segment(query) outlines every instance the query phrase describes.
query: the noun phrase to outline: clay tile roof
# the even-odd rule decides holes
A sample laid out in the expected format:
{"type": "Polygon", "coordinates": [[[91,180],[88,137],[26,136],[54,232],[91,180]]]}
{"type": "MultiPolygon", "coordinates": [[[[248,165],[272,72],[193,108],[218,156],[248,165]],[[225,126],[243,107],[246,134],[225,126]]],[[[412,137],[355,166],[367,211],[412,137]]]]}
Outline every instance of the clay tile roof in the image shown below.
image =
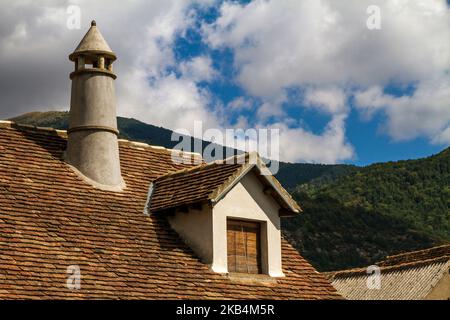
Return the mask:
{"type": "MultiPolygon", "coordinates": [[[[208,164],[203,164],[176,172],[170,173],[155,180],[153,184],[151,198],[149,202],[149,212],[155,212],[198,203],[215,202],[235,184],[248,172],[252,169],[257,167],[257,165],[252,165],[247,154],[208,164]],[[246,157],[243,161],[238,161],[243,157],[246,157]]],[[[301,211],[298,205],[276,179],[271,175],[264,176],[258,175],[261,181],[271,185],[274,192],[271,193],[280,204],[283,207],[293,215],[301,211]]],[[[255,158],[255,162],[260,159],[255,158]]]]}
{"type": "Polygon", "coordinates": [[[86,183],[73,172],[62,160],[67,140],[65,132],[47,128],[39,128],[0,121],[0,299],[83,299],[326,299],[341,299],[323,275],[319,274],[288,242],[282,239],[282,253],[284,278],[278,278],[273,281],[239,281],[211,271],[182,240],[170,226],[165,215],[147,215],[143,213],[146,204],[149,184],[158,177],[193,166],[171,161],[172,151],[121,140],[119,144],[122,171],[127,187],[123,192],[117,193],[99,190],[86,183]],[[77,290],[66,288],[69,266],[78,266],[81,274],[81,288],[77,290]]]}
{"type": "Polygon", "coordinates": [[[427,249],[410,252],[389,256],[387,256],[385,260],[377,263],[377,265],[386,267],[388,266],[392,266],[409,263],[412,263],[437,259],[444,257],[450,257],[450,244],[445,245],[439,246],[427,249]]]}
{"type": "Polygon", "coordinates": [[[154,190],[151,198],[149,211],[154,212],[166,209],[197,203],[201,203],[209,201],[212,193],[222,185],[243,166],[239,164],[221,164],[213,163],[211,164],[203,164],[196,167],[168,174],[155,180],[154,185],[154,190]]]}
{"type": "Polygon", "coordinates": [[[363,300],[370,300],[379,299],[383,300],[398,299],[404,300],[423,299],[427,296],[445,274],[449,273],[450,263],[450,244],[446,244],[438,247],[395,255],[386,257],[386,259],[376,264],[379,268],[382,278],[381,289],[377,290],[367,288],[367,282],[369,275],[366,268],[359,268],[323,273],[332,283],[339,293],[348,299],[363,300]]]}

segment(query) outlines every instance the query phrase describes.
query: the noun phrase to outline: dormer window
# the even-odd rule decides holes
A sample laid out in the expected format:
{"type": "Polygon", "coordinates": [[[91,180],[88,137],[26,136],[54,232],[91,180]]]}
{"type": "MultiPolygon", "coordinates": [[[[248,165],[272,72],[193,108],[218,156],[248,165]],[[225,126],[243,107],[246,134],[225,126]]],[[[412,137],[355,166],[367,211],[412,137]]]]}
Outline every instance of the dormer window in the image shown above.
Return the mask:
{"type": "MultiPolygon", "coordinates": [[[[297,215],[301,209],[264,166],[258,157],[256,163],[241,161],[246,159],[236,158],[199,166],[168,174],[157,179],[150,185],[146,213],[167,215],[172,227],[180,236],[214,272],[225,274],[250,274],[253,280],[255,274],[263,274],[273,277],[283,277],[281,250],[281,229],[280,217],[297,215]]],[[[248,157],[245,155],[237,157],[248,157]]]]}
{"type": "Polygon", "coordinates": [[[231,219],[227,219],[227,244],[228,266],[228,273],[239,273],[258,274],[262,273],[261,252],[261,224],[258,222],[254,222],[231,219]]]}

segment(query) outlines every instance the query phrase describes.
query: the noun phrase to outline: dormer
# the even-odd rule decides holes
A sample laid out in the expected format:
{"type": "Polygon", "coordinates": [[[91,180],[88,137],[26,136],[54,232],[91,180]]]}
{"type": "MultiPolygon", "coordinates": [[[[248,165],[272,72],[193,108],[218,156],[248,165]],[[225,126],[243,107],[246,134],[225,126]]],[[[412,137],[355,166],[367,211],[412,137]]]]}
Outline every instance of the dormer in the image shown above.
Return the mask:
{"type": "Polygon", "coordinates": [[[148,213],[166,215],[172,227],[181,237],[212,270],[218,273],[244,275],[264,274],[273,277],[283,277],[281,250],[281,228],[280,217],[285,216],[293,216],[301,212],[300,207],[282,187],[258,157],[246,155],[208,164],[204,164],[163,176],[154,181],[150,187],[148,213]]]}

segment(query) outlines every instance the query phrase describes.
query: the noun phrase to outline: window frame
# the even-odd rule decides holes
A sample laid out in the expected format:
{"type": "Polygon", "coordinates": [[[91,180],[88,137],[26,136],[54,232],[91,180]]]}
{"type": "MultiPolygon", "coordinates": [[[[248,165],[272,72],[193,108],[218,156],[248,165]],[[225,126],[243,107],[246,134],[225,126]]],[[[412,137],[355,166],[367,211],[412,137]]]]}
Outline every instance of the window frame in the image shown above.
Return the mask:
{"type": "MultiPolygon", "coordinates": [[[[227,250],[227,259],[228,273],[244,274],[251,275],[260,275],[265,273],[263,264],[264,260],[263,247],[263,222],[258,221],[227,217],[226,222],[227,250]],[[243,242],[244,248],[236,248],[236,237],[233,242],[235,247],[231,250],[230,245],[229,233],[235,227],[241,228],[241,232],[244,238],[243,242]],[[254,250],[249,250],[249,248],[248,235],[254,232],[250,230],[255,230],[256,228],[254,250]],[[245,264],[239,266],[237,261],[239,256],[242,258],[237,252],[245,252],[245,264]],[[234,252],[234,266],[229,262],[233,260],[231,252],[234,252]],[[249,251],[256,251],[253,258],[251,252],[249,255],[249,251]],[[241,270],[246,267],[247,271],[241,270]],[[253,259],[255,258],[255,263],[253,263],[253,259]],[[249,263],[249,258],[252,259],[249,263]],[[256,273],[251,271],[256,270],[256,273]]],[[[239,230],[235,230],[234,237],[239,232],[239,230]]]]}

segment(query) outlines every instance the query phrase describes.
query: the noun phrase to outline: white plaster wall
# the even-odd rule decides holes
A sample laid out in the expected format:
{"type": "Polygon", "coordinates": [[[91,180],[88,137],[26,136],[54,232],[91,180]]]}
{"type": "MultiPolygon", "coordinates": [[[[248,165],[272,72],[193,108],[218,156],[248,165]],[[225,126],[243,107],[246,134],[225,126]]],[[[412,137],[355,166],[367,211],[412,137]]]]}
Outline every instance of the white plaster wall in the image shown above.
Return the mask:
{"type": "Polygon", "coordinates": [[[443,276],[425,299],[428,300],[449,300],[450,298],[450,276],[449,271],[450,263],[447,263],[446,269],[443,276]]]}
{"type": "Polygon", "coordinates": [[[205,264],[213,264],[213,247],[212,212],[210,205],[204,205],[201,210],[189,210],[189,212],[178,212],[173,216],[169,218],[169,222],[174,230],[178,233],[185,242],[201,259],[205,264]]]}
{"type": "MultiPolygon", "coordinates": [[[[121,175],[118,143],[116,134],[111,132],[99,129],[88,130],[69,132],[68,136],[67,153],[67,162],[74,167],[86,177],[98,183],[96,186],[102,188],[102,185],[112,187],[116,187],[119,192],[125,185],[121,175]]],[[[116,105],[114,79],[107,75],[102,75],[87,73],[82,73],[73,77],[72,82],[71,101],[69,125],[70,129],[86,126],[95,126],[106,127],[117,130],[116,105]]]]}
{"type": "Polygon", "coordinates": [[[281,260],[281,243],[280,220],[278,213],[280,207],[272,197],[263,193],[263,186],[254,173],[250,172],[212,208],[208,205],[204,205],[201,210],[189,210],[189,212],[178,212],[168,220],[171,226],[205,263],[210,264],[213,271],[220,273],[228,273],[227,258],[227,218],[256,221],[261,223],[261,244],[262,272],[273,277],[279,277],[283,276],[281,260]]]}
{"type": "Polygon", "coordinates": [[[263,272],[273,277],[278,277],[283,276],[281,258],[281,243],[280,220],[278,212],[280,207],[274,199],[263,192],[263,186],[255,174],[251,172],[244,177],[234,188],[227,193],[225,197],[214,206],[213,211],[213,232],[214,236],[213,247],[213,260],[212,269],[216,272],[228,272],[227,263],[227,235],[226,231],[227,223],[227,218],[233,218],[246,220],[257,221],[262,224],[261,235],[262,264],[263,272]]]}

